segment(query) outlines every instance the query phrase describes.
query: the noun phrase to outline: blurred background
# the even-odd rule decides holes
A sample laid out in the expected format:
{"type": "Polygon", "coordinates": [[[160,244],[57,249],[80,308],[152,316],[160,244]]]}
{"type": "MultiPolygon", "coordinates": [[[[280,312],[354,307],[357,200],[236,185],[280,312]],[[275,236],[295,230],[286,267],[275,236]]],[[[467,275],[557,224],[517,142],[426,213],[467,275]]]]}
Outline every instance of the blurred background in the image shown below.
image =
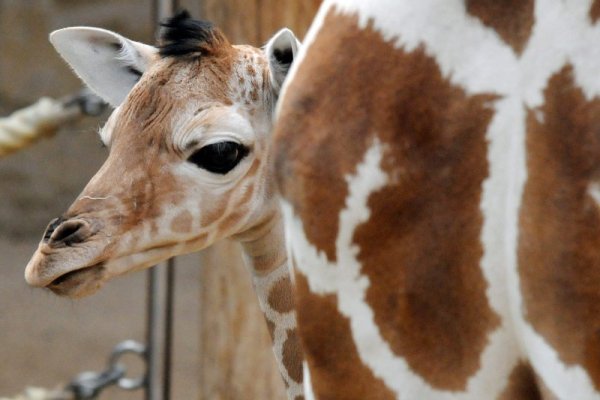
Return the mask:
{"type": "MultiPolygon", "coordinates": [[[[14,396],[28,386],[61,387],[80,371],[104,369],[108,355],[115,344],[129,337],[144,342],[146,274],[138,273],[111,282],[93,297],[75,301],[59,298],[43,290],[29,288],[23,278],[24,268],[49,221],[67,208],[105,159],[108,150],[101,148],[96,132],[108,115],[107,111],[98,117],[86,117],[61,129],[56,136],[40,141],[28,148],[0,159],[0,396],[14,396]]],[[[177,264],[175,310],[175,343],[172,399],[216,398],[278,398],[283,395],[283,388],[272,363],[264,321],[258,311],[247,276],[240,265],[237,246],[224,242],[208,252],[178,258],[177,264]],[[249,375],[244,366],[252,367],[252,379],[238,379],[239,374],[249,375]],[[254,355],[266,349],[268,355],[254,355]]],[[[51,31],[67,26],[86,25],[106,28],[138,41],[152,43],[154,36],[152,0],[0,0],[0,118],[33,103],[43,96],[58,98],[77,92],[82,85],[46,40],[51,31]]],[[[281,27],[289,26],[302,38],[321,1],[315,0],[181,0],[179,5],[188,9],[194,17],[212,20],[223,29],[232,42],[262,45],[281,27]]],[[[142,399],[143,393],[108,389],[100,399],[142,399]]]]}

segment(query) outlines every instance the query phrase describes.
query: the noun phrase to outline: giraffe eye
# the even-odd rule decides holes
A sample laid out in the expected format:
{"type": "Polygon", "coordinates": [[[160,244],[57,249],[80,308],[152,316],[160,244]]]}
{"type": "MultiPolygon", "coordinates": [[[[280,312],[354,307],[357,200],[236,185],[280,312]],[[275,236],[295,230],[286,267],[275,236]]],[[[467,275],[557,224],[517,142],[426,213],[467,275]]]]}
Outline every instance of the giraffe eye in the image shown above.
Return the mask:
{"type": "Polygon", "coordinates": [[[201,168],[202,168],[214,173],[224,175],[234,168],[249,152],[248,148],[238,143],[230,141],[223,141],[207,145],[196,151],[187,160],[201,168]]]}

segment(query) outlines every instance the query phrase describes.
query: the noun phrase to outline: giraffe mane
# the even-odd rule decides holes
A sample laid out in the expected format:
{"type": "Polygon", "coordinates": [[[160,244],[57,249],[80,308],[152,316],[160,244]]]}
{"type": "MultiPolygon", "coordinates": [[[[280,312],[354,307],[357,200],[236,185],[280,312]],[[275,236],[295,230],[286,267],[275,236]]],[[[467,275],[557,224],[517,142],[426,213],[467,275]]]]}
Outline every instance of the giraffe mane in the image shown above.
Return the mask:
{"type": "Polygon", "coordinates": [[[161,32],[159,50],[161,57],[197,57],[203,55],[212,55],[217,53],[229,44],[222,32],[209,21],[196,20],[192,18],[187,10],[181,10],[161,24],[163,28],[161,32]]]}

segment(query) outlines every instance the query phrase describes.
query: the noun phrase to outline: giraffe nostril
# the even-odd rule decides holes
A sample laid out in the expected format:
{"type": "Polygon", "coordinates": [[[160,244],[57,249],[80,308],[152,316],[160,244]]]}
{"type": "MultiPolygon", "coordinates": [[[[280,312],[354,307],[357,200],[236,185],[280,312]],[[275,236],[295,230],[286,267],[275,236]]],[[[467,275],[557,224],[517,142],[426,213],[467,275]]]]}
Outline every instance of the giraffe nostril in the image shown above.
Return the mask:
{"type": "Polygon", "coordinates": [[[59,217],[52,220],[51,221],[48,226],[44,234],[43,239],[43,240],[47,242],[49,240],[56,229],[65,220],[63,217],[59,217]]]}
{"type": "Polygon", "coordinates": [[[82,242],[90,236],[90,230],[86,229],[88,225],[83,221],[78,220],[74,221],[63,221],[62,223],[52,224],[50,225],[55,225],[53,232],[49,234],[49,242],[52,244],[61,244],[70,245],[82,242]]]}

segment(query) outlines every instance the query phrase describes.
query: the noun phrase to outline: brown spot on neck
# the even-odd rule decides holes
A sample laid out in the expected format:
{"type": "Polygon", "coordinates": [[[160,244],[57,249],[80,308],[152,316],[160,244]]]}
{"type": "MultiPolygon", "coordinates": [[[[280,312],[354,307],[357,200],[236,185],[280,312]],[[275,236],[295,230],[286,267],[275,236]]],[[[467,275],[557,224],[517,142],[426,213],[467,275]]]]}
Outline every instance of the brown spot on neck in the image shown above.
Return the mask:
{"type": "Polygon", "coordinates": [[[282,362],[291,379],[298,383],[302,383],[303,374],[302,365],[303,358],[300,343],[295,329],[287,330],[287,338],[283,345],[282,352],[282,362]]]}
{"type": "Polygon", "coordinates": [[[272,287],[268,297],[268,302],[272,309],[279,313],[288,313],[294,309],[294,301],[292,295],[292,289],[290,279],[287,275],[286,277],[276,282],[272,287]]]}
{"type": "Polygon", "coordinates": [[[530,365],[526,363],[521,362],[514,368],[509,377],[508,383],[506,387],[497,400],[542,400],[543,398],[536,383],[536,377],[530,365]]]}
{"type": "MultiPolygon", "coordinates": [[[[420,49],[407,53],[387,42],[372,28],[358,29],[356,17],[336,15],[329,12],[318,37],[308,50],[306,61],[301,64],[284,100],[276,133],[277,175],[282,192],[302,221],[305,234],[311,243],[331,260],[335,260],[338,220],[348,194],[347,175],[354,175],[374,135],[385,145],[382,167],[389,177],[396,177],[390,185],[369,196],[370,220],[356,228],[353,240],[358,249],[362,270],[371,282],[366,297],[374,312],[376,323],[394,353],[403,357],[414,371],[437,389],[464,390],[469,378],[479,370],[481,353],[488,344],[488,336],[499,324],[499,318],[490,307],[486,295],[487,284],[479,266],[483,251],[480,239],[483,220],[480,209],[482,185],[488,173],[486,132],[493,113],[488,105],[495,99],[490,95],[469,96],[461,88],[454,86],[441,74],[437,62],[420,49]],[[335,54],[335,59],[317,55],[335,54]],[[337,96],[322,96],[327,91],[337,96]]],[[[307,318],[327,320],[317,308],[307,318]]]]}
{"type": "Polygon", "coordinates": [[[575,81],[572,66],[566,66],[550,78],[544,92],[545,104],[537,110],[530,110],[527,117],[526,155],[527,159],[527,177],[521,206],[518,256],[521,290],[523,296],[526,319],[533,327],[557,352],[563,363],[584,367],[596,389],[600,391],[600,289],[600,206],[588,191],[600,181],[600,99],[587,100],[575,81]]]}
{"type": "Polygon", "coordinates": [[[478,18],[484,25],[495,30],[502,39],[513,48],[518,55],[522,52],[531,35],[532,29],[534,22],[534,0],[466,0],[466,4],[467,12],[473,16],[478,18]]]}

